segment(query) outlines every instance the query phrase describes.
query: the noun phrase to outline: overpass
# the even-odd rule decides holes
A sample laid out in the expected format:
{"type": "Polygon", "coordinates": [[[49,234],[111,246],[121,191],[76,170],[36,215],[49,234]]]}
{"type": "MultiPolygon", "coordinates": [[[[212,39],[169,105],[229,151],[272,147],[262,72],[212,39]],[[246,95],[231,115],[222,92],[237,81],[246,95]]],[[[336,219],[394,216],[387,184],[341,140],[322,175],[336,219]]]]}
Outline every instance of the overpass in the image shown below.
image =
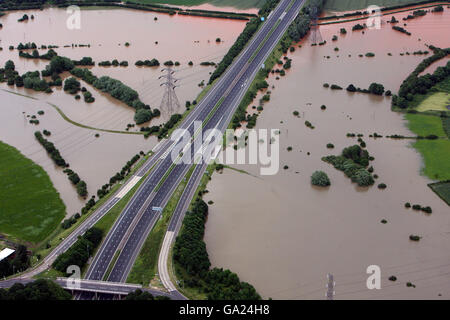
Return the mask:
{"type": "MultiPolygon", "coordinates": [[[[119,299],[139,289],[150,293],[154,296],[164,296],[174,300],[180,300],[184,298],[183,296],[175,294],[169,293],[154,289],[144,288],[140,285],[136,284],[120,283],[101,281],[58,277],[53,281],[66,290],[70,291],[72,294],[85,292],[86,293],[91,293],[94,298],[98,297],[99,294],[114,296],[118,297],[119,299]]],[[[31,279],[25,279],[17,280],[13,279],[11,280],[7,280],[0,282],[0,288],[8,288],[12,286],[16,283],[20,283],[24,285],[35,281],[31,279]]]]}

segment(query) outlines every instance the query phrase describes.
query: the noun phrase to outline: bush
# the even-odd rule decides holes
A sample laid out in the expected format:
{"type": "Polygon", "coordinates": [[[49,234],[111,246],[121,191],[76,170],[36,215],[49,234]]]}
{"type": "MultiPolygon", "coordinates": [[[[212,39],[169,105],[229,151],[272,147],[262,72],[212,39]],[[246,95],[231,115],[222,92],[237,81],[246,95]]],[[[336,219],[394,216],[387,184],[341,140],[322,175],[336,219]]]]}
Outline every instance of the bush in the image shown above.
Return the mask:
{"type": "Polygon", "coordinates": [[[150,110],[144,109],[138,109],[134,117],[134,119],[136,122],[136,124],[142,124],[151,120],[152,118],[152,113],[150,110]]]}
{"type": "Polygon", "coordinates": [[[381,184],[378,184],[378,188],[381,189],[386,189],[387,187],[387,185],[383,183],[379,183],[381,184]]]}
{"type": "Polygon", "coordinates": [[[312,185],[325,187],[330,185],[330,181],[326,173],[322,171],[316,171],[312,174],[311,179],[311,183],[312,185]]]}
{"type": "Polygon", "coordinates": [[[385,90],[383,85],[381,84],[376,83],[372,83],[369,87],[369,89],[370,93],[378,95],[383,95],[383,94],[385,90]]]}

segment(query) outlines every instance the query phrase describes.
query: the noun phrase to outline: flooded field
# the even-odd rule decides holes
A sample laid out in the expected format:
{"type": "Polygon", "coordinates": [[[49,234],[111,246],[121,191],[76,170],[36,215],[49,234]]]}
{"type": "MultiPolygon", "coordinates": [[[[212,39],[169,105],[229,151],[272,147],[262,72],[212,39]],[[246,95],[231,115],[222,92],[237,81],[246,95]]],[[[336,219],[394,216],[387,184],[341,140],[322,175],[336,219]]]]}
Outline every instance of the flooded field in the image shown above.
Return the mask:
{"type": "MultiPolygon", "coordinates": [[[[154,108],[159,108],[164,92],[161,77],[163,67],[135,67],[135,61],[157,58],[161,64],[169,60],[180,62],[180,66],[174,68],[178,86],[176,90],[181,108],[172,110],[162,109],[162,116],[144,125],[156,125],[164,122],[174,113],[184,113],[186,100],[193,101],[201,90],[198,84],[203,80],[207,81],[214,67],[199,66],[202,61],[219,62],[245,26],[245,21],[167,15],[124,9],[81,10],[81,30],[70,30],[65,26],[68,15],[64,9],[51,8],[43,10],[31,10],[9,13],[0,19],[3,27],[0,31],[0,46],[4,48],[0,53],[1,66],[9,59],[13,60],[19,73],[44,69],[48,61],[20,58],[17,50],[7,50],[10,45],[16,47],[20,43],[34,42],[38,45],[56,45],[60,47],[54,50],[60,55],[75,59],[90,57],[97,62],[116,59],[128,61],[129,67],[92,67],[92,72],[99,77],[105,75],[118,79],[138,92],[142,101],[154,108]],[[16,22],[25,13],[36,18],[23,23],[16,22]],[[91,47],[72,47],[72,44],[83,44],[91,47]],[[192,67],[188,65],[189,60],[195,63],[192,67]],[[222,42],[215,43],[219,36],[222,42]],[[133,21],[124,24],[120,21],[133,21]],[[131,46],[125,47],[127,41],[131,46]]],[[[61,170],[56,168],[42,147],[35,139],[33,134],[37,130],[49,130],[52,134],[48,139],[53,142],[70,165],[87,183],[90,196],[105,183],[134,155],[140,151],[148,152],[158,141],[153,137],[146,140],[141,135],[117,134],[93,131],[75,126],[65,121],[48,102],[57,106],[72,120],[88,126],[104,129],[125,130],[128,123],[133,123],[134,109],[102,93],[81,81],[97,100],[91,104],[78,100],[57,87],[51,95],[21,88],[10,87],[3,83],[0,87],[0,116],[3,125],[0,131],[0,139],[17,148],[47,171],[66,205],[68,216],[80,211],[84,201],[78,198],[75,190],[61,170]],[[40,125],[29,124],[26,115],[37,115],[37,110],[43,110],[46,114],[38,117],[40,125]],[[3,90],[15,91],[19,96],[3,90]],[[19,95],[32,96],[34,100],[19,95]],[[95,138],[97,132],[101,137],[95,138]]],[[[129,131],[139,131],[138,126],[129,131]]],[[[38,50],[42,54],[48,50],[38,50]]]]}
{"type": "MultiPolygon", "coordinates": [[[[390,24],[383,24],[382,29],[352,32],[351,27],[358,22],[321,26],[320,31],[327,42],[325,46],[311,47],[307,40],[288,57],[293,58],[293,67],[278,82],[273,75],[268,80],[270,86],[274,85],[270,102],[265,104],[256,128],[280,129],[280,172],[273,176],[259,176],[259,166],[233,166],[248,171],[249,175],[226,169],[223,174],[215,174],[208,186],[209,192],[204,199],[213,201],[206,228],[205,241],[213,266],[230,268],[244,281],[251,283],[264,298],[285,299],[325,299],[327,273],[334,274],[336,299],[450,299],[450,209],[426,185],[432,181],[420,175],[423,160],[407,140],[374,139],[368,137],[375,132],[382,135],[411,135],[402,114],[390,112],[390,98],[323,88],[323,83],[336,84],[344,88],[351,84],[365,89],[373,82],[380,83],[395,93],[404,79],[425,57],[399,54],[427,49],[425,43],[447,48],[450,43],[444,31],[450,28],[450,13],[448,9],[442,14],[431,14],[408,22],[405,28],[413,34],[409,37],[391,29],[390,24]],[[343,148],[357,143],[356,138],[346,138],[348,132],[364,134],[368,152],[376,158],[372,163],[378,178],[375,185],[369,188],[358,188],[341,172],[321,160],[323,156],[340,153],[343,148]],[[381,290],[368,290],[366,268],[371,265],[381,266],[381,290]],[[331,179],[331,186],[322,190],[310,185],[310,175],[317,170],[324,170],[331,179]],[[403,208],[406,201],[432,207],[433,213],[429,215],[403,208]],[[411,233],[423,237],[418,243],[408,240],[411,233]],[[376,53],[374,58],[358,57],[368,52],[376,53]],[[387,190],[380,190],[375,186],[379,183],[387,184],[387,190]],[[338,30],[344,26],[348,34],[342,37],[338,30]],[[306,119],[314,125],[315,130],[305,126],[306,119]],[[335,33],[339,39],[335,43],[330,40],[335,33]],[[327,149],[327,143],[334,143],[335,149],[327,149]],[[415,288],[406,286],[407,281],[415,284],[415,288]],[[387,279],[391,276],[397,276],[396,282],[387,279]],[[300,118],[294,116],[293,111],[299,111],[300,118]],[[320,105],[326,105],[326,111],[321,111],[320,105]],[[388,224],[382,224],[381,219],[386,219],[388,224]]],[[[394,15],[399,20],[409,13],[394,15]]],[[[386,15],[384,22],[392,17],[386,15]]]]}

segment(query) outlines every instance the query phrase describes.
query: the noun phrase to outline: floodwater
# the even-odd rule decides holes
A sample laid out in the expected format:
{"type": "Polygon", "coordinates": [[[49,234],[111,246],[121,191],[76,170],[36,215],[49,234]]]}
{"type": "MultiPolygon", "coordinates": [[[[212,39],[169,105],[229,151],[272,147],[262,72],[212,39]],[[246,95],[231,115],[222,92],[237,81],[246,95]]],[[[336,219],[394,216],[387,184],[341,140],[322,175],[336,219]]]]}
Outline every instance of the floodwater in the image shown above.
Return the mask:
{"type": "MultiPolygon", "coordinates": [[[[38,45],[57,45],[57,54],[78,60],[87,55],[97,62],[116,59],[128,61],[130,67],[92,67],[92,72],[98,76],[107,75],[120,80],[137,91],[142,101],[154,108],[159,108],[164,94],[163,80],[158,78],[163,75],[162,68],[136,67],[135,61],[156,58],[162,63],[168,60],[179,61],[182,65],[173,68],[175,72],[174,77],[178,79],[176,91],[181,107],[169,109],[164,106],[161,117],[145,125],[156,125],[166,121],[173,113],[185,111],[185,100],[193,101],[202,89],[197,85],[203,80],[207,81],[214,67],[205,67],[198,65],[203,61],[220,61],[245,26],[245,21],[167,15],[126,9],[81,10],[81,30],[70,30],[66,27],[67,13],[64,9],[51,8],[43,10],[31,10],[9,13],[0,19],[3,27],[0,31],[0,46],[4,48],[0,53],[1,66],[9,59],[13,60],[19,73],[43,69],[49,61],[19,58],[17,50],[8,51],[10,44],[16,47],[19,43],[34,42],[38,45]],[[16,22],[24,13],[36,18],[24,23],[16,22]],[[63,48],[71,43],[90,45],[90,47],[63,48]],[[223,40],[220,44],[215,41],[218,36],[223,40]],[[193,61],[194,66],[188,66],[188,61],[193,61]],[[130,43],[129,47],[124,46],[126,42],[130,43]]],[[[77,100],[57,87],[51,95],[21,88],[16,88],[1,84],[0,88],[36,98],[35,100],[0,90],[0,118],[2,122],[0,133],[1,140],[16,147],[25,155],[45,168],[67,207],[67,215],[71,215],[80,210],[84,203],[61,170],[56,167],[43,149],[34,138],[34,131],[47,129],[53,133],[48,139],[54,143],[71,167],[87,184],[90,195],[108,181],[134,155],[142,150],[147,152],[158,143],[155,137],[145,139],[140,135],[117,134],[94,131],[74,126],[64,120],[48,102],[58,106],[70,119],[88,126],[105,129],[124,130],[129,123],[133,123],[134,109],[116,100],[81,81],[97,100],[90,104],[77,100]],[[29,124],[26,115],[36,115],[40,122],[38,126],[29,124]],[[44,110],[45,115],[38,117],[37,110],[44,110]],[[96,133],[100,134],[99,138],[94,137],[96,133]]],[[[137,126],[129,131],[140,130],[137,126]]],[[[39,50],[42,55],[47,50],[39,50]]]]}
{"type": "MultiPolygon", "coordinates": [[[[34,15],[36,19],[23,23],[18,23],[17,19],[23,15],[24,11],[9,13],[2,18],[3,28],[0,32],[2,50],[0,54],[0,61],[13,60],[19,72],[34,70],[42,70],[48,62],[44,61],[19,58],[17,50],[8,51],[10,44],[16,47],[19,43],[34,42],[38,45],[58,45],[57,54],[79,60],[85,56],[91,57],[97,62],[108,60],[128,61],[130,67],[93,67],[92,72],[98,76],[107,75],[118,79],[137,91],[142,101],[154,108],[159,108],[164,94],[163,79],[159,79],[163,68],[135,67],[135,61],[157,58],[161,63],[170,60],[180,62],[180,66],[174,68],[178,86],[176,90],[181,107],[177,109],[162,108],[162,119],[155,119],[151,125],[155,125],[165,121],[174,113],[184,111],[185,101],[193,101],[202,88],[198,86],[203,79],[206,83],[214,67],[199,66],[202,61],[219,62],[234,42],[245,26],[246,21],[180,16],[173,16],[129,9],[81,10],[81,30],[71,30],[66,27],[68,15],[64,9],[51,8],[42,11],[36,10],[25,11],[29,16],[34,15]],[[63,48],[72,44],[90,45],[91,47],[63,48]],[[222,43],[216,43],[216,38],[221,38],[222,43]],[[195,66],[188,66],[189,61],[193,62],[195,66]],[[126,42],[130,43],[129,47],[124,46],[126,42]],[[127,24],[119,23],[126,20],[127,24]]],[[[102,96],[103,94],[92,88],[92,92],[97,101],[92,105],[74,101],[73,97],[63,93],[50,95],[47,99],[60,106],[69,117],[76,121],[83,119],[93,109],[98,112],[87,120],[87,125],[96,126],[101,123],[107,129],[124,129],[128,123],[133,123],[134,110],[123,104],[102,96]],[[105,123],[100,122],[115,113],[115,119],[105,123]]],[[[40,50],[43,54],[47,50],[40,50]]]]}
{"type": "MultiPolygon", "coordinates": [[[[312,47],[307,40],[289,56],[293,61],[293,68],[277,81],[272,75],[267,82],[274,87],[270,102],[266,103],[257,123],[257,129],[280,129],[280,172],[272,176],[259,176],[259,166],[233,165],[239,169],[246,170],[251,176],[227,169],[221,174],[215,174],[208,186],[209,193],[205,197],[206,201],[212,200],[205,236],[208,252],[213,266],[228,268],[237,273],[242,280],[251,283],[263,297],[278,299],[325,299],[327,274],[334,274],[336,299],[450,299],[450,209],[428,187],[429,179],[420,175],[422,164],[421,156],[410,145],[411,141],[368,138],[371,133],[412,135],[402,115],[390,111],[390,98],[322,88],[324,83],[337,84],[345,89],[350,83],[365,89],[373,82],[383,83],[385,88],[396,92],[403,80],[420,62],[425,56],[400,56],[401,52],[425,50],[425,43],[447,48],[450,44],[445,32],[450,25],[450,12],[447,8],[444,14],[431,14],[408,22],[406,29],[412,32],[411,38],[390,28],[390,24],[383,24],[382,30],[369,30],[364,33],[351,31],[352,23],[322,26],[320,30],[327,45],[312,47]],[[368,152],[376,158],[372,163],[378,178],[376,183],[386,183],[388,187],[383,191],[374,186],[370,188],[359,188],[331,165],[321,161],[321,157],[339,153],[343,148],[357,143],[355,138],[346,138],[348,132],[363,133],[368,152]],[[374,264],[381,268],[381,289],[368,290],[366,268],[374,264]],[[317,170],[324,170],[331,179],[331,187],[322,189],[311,186],[310,175],[317,170]],[[403,208],[406,201],[432,207],[433,213],[428,215],[403,208]],[[408,240],[412,233],[423,237],[418,243],[408,240]],[[375,58],[358,57],[368,52],[375,52],[375,58]],[[341,26],[348,30],[347,36],[339,36],[341,26]],[[312,129],[305,126],[306,119],[316,127],[312,129]],[[331,36],[338,34],[338,42],[331,42],[331,36]],[[327,143],[333,143],[336,147],[331,150],[326,148],[327,143]],[[397,277],[396,283],[388,280],[392,274],[397,277]],[[300,118],[292,116],[295,110],[300,111],[300,118]],[[413,283],[417,288],[406,287],[407,281],[413,283]],[[328,107],[324,112],[320,108],[322,103],[328,107]],[[386,218],[387,224],[379,223],[386,218]]],[[[399,21],[406,14],[394,14],[399,21]]]]}
{"type": "MultiPolygon", "coordinates": [[[[207,10],[212,11],[235,12],[240,13],[242,13],[257,14],[259,10],[258,8],[238,8],[230,6],[217,6],[207,3],[204,4],[196,6],[175,6],[177,7],[185,9],[207,10]]],[[[218,4],[216,0],[217,5],[220,5],[220,1],[218,4]]]]}

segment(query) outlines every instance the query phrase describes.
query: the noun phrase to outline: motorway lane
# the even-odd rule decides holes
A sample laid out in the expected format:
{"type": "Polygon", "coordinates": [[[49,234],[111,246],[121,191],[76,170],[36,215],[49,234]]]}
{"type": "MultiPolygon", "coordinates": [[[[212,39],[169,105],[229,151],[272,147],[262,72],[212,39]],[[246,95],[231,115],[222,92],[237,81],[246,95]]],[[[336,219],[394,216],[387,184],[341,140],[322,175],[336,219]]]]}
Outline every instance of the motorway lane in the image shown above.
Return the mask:
{"type": "MultiPolygon", "coordinates": [[[[172,164],[170,157],[166,157],[160,161],[155,169],[142,187],[142,192],[136,195],[134,200],[130,202],[128,207],[122,214],[99,251],[89,269],[87,275],[87,279],[94,279],[98,280],[102,279],[120,243],[134,219],[141,211],[143,204],[148,202],[150,194],[153,198],[152,192],[161,179],[165,174],[172,164]]],[[[240,72],[266,35],[282,13],[289,4],[291,0],[284,0],[261,28],[256,37],[250,44],[218,83],[212,88],[208,94],[193,111],[190,115],[190,123],[186,120],[187,126],[181,126],[187,128],[191,135],[194,133],[194,127],[193,120],[204,120],[220,99],[233,81],[235,76],[240,72]]],[[[153,213],[149,214],[144,214],[141,219],[145,219],[147,223],[152,220],[153,213]]],[[[158,192],[162,193],[168,190],[165,183],[158,192]]],[[[170,174],[179,174],[181,169],[177,168],[170,174]]],[[[138,239],[133,237],[135,244],[140,243],[138,239]]],[[[138,233],[142,233],[145,228],[143,226],[138,233]]],[[[161,201],[158,195],[157,201],[161,201]]]]}
{"type": "MultiPolygon", "coordinates": [[[[168,199],[167,194],[172,194],[172,190],[178,185],[179,181],[190,167],[182,164],[175,167],[150,204],[149,208],[143,216],[137,225],[120,255],[107,281],[125,281],[149,231],[157,221],[157,215],[150,210],[150,206],[159,206],[163,207],[168,199]]],[[[223,132],[227,126],[229,119],[234,112],[238,104],[240,99],[247,89],[244,83],[250,85],[251,81],[246,81],[253,77],[272,50],[274,45],[284,33],[284,31],[299,11],[302,1],[296,1],[292,9],[283,19],[281,23],[262,48],[245,72],[240,72],[240,77],[235,81],[231,90],[224,101],[204,128],[202,133],[215,126],[219,128],[223,132]],[[224,115],[231,116],[224,119],[224,115]]],[[[196,170],[195,175],[200,175],[205,169],[196,170]]],[[[178,221],[174,221],[169,229],[175,227],[178,221]]],[[[183,201],[191,201],[187,197],[180,199],[183,201]]],[[[191,149],[191,159],[196,150],[191,149]]],[[[176,216],[181,214],[176,213],[176,216]]]]}
{"type": "MultiPolygon", "coordinates": [[[[159,256],[158,267],[159,275],[163,284],[168,291],[172,293],[178,292],[175,287],[171,282],[167,264],[168,254],[172,242],[176,237],[181,226],[181,223],[192,199],[195,195],[194,193],[200,182],[202,176],[206,169],[207,164],[202,164],[196,166],[186,187],[174,211],[167,230],[159,256]]],[[[286,14],[285,20],[280,28],[286,28],[295,18],[303,2],[304,1],[297,1],[292,8],[299,8],[296,10],[291,10],[287,16],[286,14]]],[[[224,122],[220,128],[223,132],[225,130],[234,112],[233,110],[224,122]]],[[[274,35],[268,40],[268,43],[278,43],[282,35],[282,34],[274,35]]],[[[236,99],[231,105],[237,106],[240,100],[239,94],[236,99]]],[[[271,48],[267,49],[267,52],[272,52],[273,48],[273,44],[271,48]]],[[[267,58],[267,53],[262,59],[261,61],[265,61],[267,58]]],[[[261,51],[264,52],[264,47],[261,51]]],[[[250,77],[253,78],[254,74],[250,77]]]]}

